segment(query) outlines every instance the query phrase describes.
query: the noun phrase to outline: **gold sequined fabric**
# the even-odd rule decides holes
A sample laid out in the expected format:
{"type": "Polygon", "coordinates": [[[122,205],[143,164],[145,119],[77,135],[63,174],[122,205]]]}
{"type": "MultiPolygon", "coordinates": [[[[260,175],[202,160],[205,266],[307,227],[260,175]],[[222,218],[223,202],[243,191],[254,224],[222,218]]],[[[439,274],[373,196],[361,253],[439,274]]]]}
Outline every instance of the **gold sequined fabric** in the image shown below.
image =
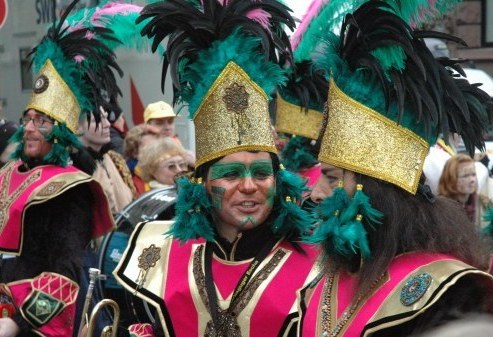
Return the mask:
{"type": "Polygon", "coordinates": [[[126,163],[124,157],[119,153],[115,151],[111,150],[107,152],[117,169],[126,185],[128,186],[132,193],[133,199],[137,198],[137,192],[133,181],[132,176],[127,164],[126,163]]]}
{"type": "Polygon", "coordinates": [[[209,161],[240,151],[263,151],[277,153],[271,128],[269,114],[268,97],[262,89],[234,62],[230,62],[221,73],[209,90],[196,113],[194,120],[196,139],[196,153],[197,157],[196,168],[209,161]]]}
{"type": "Polygon", "coordinates": [[[428,152],[429,146],[427,142],[407,128],[401,126],[377,112],[354,100],[339,89],[335,83],[331,80],[328,98],[328,120],[321,145],[319,160],[332,165],[386,181],[396,185],[415,195],[423,167],[424,160],[428,152]]]}
{"type": "Polygon", "coordinates": [[[321,112],[311,109],[306,110],[299,106],[291,103],[285,100],[279,95],[277,95],[276,110],[276,130],[279,132],[287,133],[305,137],[312,139],[317,139],[319,134],[320,127],[322,123],[323,116],[321,112]]]}
{"type": "Polygon", "coordinates": [[[79,116],[81,111],[80,107],[75,96],[68,86],[54,67],[51,61],[47,60],[36,77],[32,94],[25,110],[34,109],[43,113],[53,118],[59,122],[66,124],[70,131],[77,134],[79,116]]]}

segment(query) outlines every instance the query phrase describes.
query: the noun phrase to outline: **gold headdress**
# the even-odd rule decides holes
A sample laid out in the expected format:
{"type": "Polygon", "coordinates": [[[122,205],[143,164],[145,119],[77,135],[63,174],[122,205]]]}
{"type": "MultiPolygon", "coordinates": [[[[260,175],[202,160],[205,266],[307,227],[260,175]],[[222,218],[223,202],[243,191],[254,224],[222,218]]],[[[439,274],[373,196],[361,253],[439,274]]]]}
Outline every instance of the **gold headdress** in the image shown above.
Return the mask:
{"type": "MultiPolygon", "coordinates": [[[[329,34],[325,39],[325,49],[317,61],[320,66],[327,69],[331,79],[327,103],[328,119],[323,136],[319,157],[321,161],[389,182],[415,195],[421,177],[424,160],[428,152],[429,144],[433,144],[441,132],[447,139],[449,131],[461,134],[468,150],[473,153],[475,147],[482,148],[483,142],[479,132],[475,134],[472,130],[478,131],[481,124],[486,125],[488,118],[485,108],[480,104],[472,105],[449,70],[433,57],[423,41],[423,37],[436,36],[463,43],[460,39],[440,33],[414,31],[406,21],[417,17],[405,12],[401,5],[388,1],[368,1],[352,13],[347,15],[342,25],[340,36],[329,34]]],[[[423,15],[428,12],[423,2],[418,1],[404,9],[423,15]]],[[[431,12],[443,5],[439,0],[434,8],[427,8],[431,12]]],[[[461,67],[448,59],[448,66],[461,67]]]]}
{"type": "MultiPolygon", "coordinates": [[[[461,72],[460,66],[450,60],[435,60],[423,41],[424,37],[437,37],[463,43],[463,41],[446,34],[414,30],[410,24],[417,25],[422,24],[433,14],[440,14],[441,10],[456,2],[443,0],[433,1],[417,0],[406,2],[390,1],[368,1],[346,14],[339,33],[317,31],[318,36],[324,35],[322,53],[315,59],[320,68],[326,69],[330,79],[326,118],[321,136],[320,161],[395,185],[413,195],[420,189],[425,197],[432,199],[420,183],[424,160],[430,146],[442,132],[447,139],[450,131],[462,136],[467,149],[472,153],[475,147],[482,148],[484,144],[481,135],[488,122],[490,98],[475,86],[465,85],[464,81],[454,77],[447,65],[461,72]]],[[[342,255],[347,258],[359,253],[364,260],[370,256],[367,228],[375,228],[384,215],[372,207],[370,199],[363,191],[363,186],[359,183],[351,199],[347,194],[342,185],[334,190],[333,195],[322,202],[318,210],[323,220],[308,241],[323,244],[325,252],[330,255],[342,255]]],[[[330,1],[324,10],[332,17],[336,5],[345,10],[349,8],[344,1],[330,1]]]]}
{"type": "Polygon", "coordinates": [[[169,37],[163,65],[163,84],[168,67],[170,68],[174,87],[174,101],[188,103],[190,115],[194,122],[196,135],[197,168],[205,163],[231,153],[241,151],[255,150],[277,153],[275,146],[269,119],[269,104],[270,96],[285,79],[283,72],[277,64],[278,58],[277,54],[290,54],[289,42],[283,26],[294,27],[294,22],[287,11],[287,7],[275,0],[255,1],[223,1],[213,0],[195,1],[172,0],[149,5],[142,11],[140,19],[153,18],[141,33],[153,39],[156,47],[164,38],[169,37]]]}
{"type": "MultiPolygon", "coordinates": [[[[277,154],[269,116],[269,98],[286,79],[279,60],[291,61],[291,49],[284,28],[294,28],[294,20],[289,14],[286,6],[276,0],[169,0],[145,6],[138,21],[151,19],[141,33],[153,39],[156,47],[163,39],[168,38],[163,68],[162,87],[169,67],[174,91],[174,103],[186,103],[195,125],[198,175],[202,174],[200,168],[205,164],[229,154],[242,151],[264,151],[277,154]]],[[[199,237],[214,240],[214,227],[209,220],[213,206],[199,175],[191,180],[178,179],[178,197],[176,205],[176,219],[170,231],[173,236],[183,241],[199,237]]],[[[271,226],[274,233],[286,236],[303,233],[311,223],[310,216],[296,204],[306,187],[301,179],[286,170],[275,167],[276,177],[276,194],[274,203],[279,213],[271,226]]]]}
{"type": "MultiPolygon", "coordinates": [[[[109,97],[115,97],[120,93],[113,71],[117,71],[122,76],[122,71],[115,61],[116,57],[109,44],[120,44],[111,29],[93,25],[87,17],[84,21],[74,22],[74,17],[79,17],[81,12],[71,13],[79,0],[75,0],[68,7],[59,21],[54,23],[39,45],[33,49],[33,64],[36,75],[32,95],[25,109],[35,109],[64,124],[73,133],[77,132],[79,118],[82,113],[90,113],[99,114],[99,106],[106,106],[109,97]]],[[[99,122],[99,116],[95,119],[99,122]]]]}

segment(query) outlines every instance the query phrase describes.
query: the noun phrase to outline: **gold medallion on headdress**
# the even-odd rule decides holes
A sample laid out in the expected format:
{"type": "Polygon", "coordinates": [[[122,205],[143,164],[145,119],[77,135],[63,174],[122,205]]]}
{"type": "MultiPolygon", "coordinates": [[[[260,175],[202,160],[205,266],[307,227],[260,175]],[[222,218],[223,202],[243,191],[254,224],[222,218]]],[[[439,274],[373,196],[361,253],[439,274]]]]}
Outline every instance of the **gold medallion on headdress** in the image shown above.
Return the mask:
{"type": "Polygon", "coordinates": [[[211,160],[240,151],[265,151],[277,154],[268,113],[269,109],[269,99],[263,90],[253,81],[243,69],[233,62],[229,62],[209,90],[193,119],[195,125],[196,139],[197,167],[211,160]]]}
{"type": "Polygon", "coordinates": [[[32,95],[25,109],[34,109],[51,117],[61,123],[65,123],[72,132],[76,133],[78,128],[78,122],[81,109],[74,94],[55,68],[49,58],[36,76],[32,95]]]}

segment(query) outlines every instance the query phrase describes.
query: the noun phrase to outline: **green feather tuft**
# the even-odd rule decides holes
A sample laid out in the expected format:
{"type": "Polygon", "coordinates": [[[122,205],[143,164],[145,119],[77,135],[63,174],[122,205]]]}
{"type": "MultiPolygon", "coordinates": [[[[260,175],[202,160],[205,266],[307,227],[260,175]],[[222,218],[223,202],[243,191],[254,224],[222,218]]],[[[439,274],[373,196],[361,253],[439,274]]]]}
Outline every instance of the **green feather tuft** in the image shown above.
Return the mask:
{"type": "Polygon", "coordinates": [[[280,207],[279,216],[277,217],[272,225],[272,229],[275,234],[286,235],[294,232],[299,235],[302,235],[310,230],[310,227],[313,222],[313,219],[309,213],[300,207],[297,202],[302,200],[303,193],[308,191],[305,181],[298,175],[284,169],[280,169],[277,174],[276,181],[276,195],[280,201],[280,207]]]}
{"type": "Polygon", "coordinates": [[[279,66],[272,62],[266,62],[264,54],[258,52],[259,38],[243,36],[240,30],[236,30],[235,32],[223,40],[214,42],[211,47],[200,54],[197,61],[187,67],[185,63],[181,63],[184,68],[180,81],[183,83],[194,83],[197,85],[193,88],[188,87],[182,90],[182,99],[189,103],[189,107],[190,117],[192,118],[214,82],[230,61],[234,62],[246,72],[253,82],[260,86],[268,97],[276,90],[277,86],[283,84],[286,80],[284,72],[279,66]]]}
{"type": "Polygon", "coordinates": [[[300,170],[312,167],[318,163],[318,161],[315,155],[311,150],[311,139],[299,136],[291,138],[282,150],[281,155],[282,161],[286,168],[290,171],[296,172],[300,170]]]}
{"type": "Polygon", "coordinates": [[[213,227],[209,219],[209,216],[212,206],[204,185],[192,182],[187,177],[182,177],[177,180],[178,194],[175,206],[176,212],[176,218],[171,228],[166,234],[170,234],[182,243],[192,239],[203,237],[208,241],[214,241],[215,235],[213,227]]]}
{"type": "Polygon", "coordinates": [[[287,235],[286,236],[292,233],[296,233],[298,235],[302,235],[310,231],[310,227],[314,220],[308,212],[300,207],[295,201],[286,201],[285,199],[281,201],[281,208],[277,216],[272,225],[272,229],[274,234],[283,235],[281,236],[287,235]]]}
{"type": "Polygon", "coordinates": [[[336,254],[348,258],[359,253],[365,259],[369,258],[371,254],[367,237],[367,232],[364,227],[360,218],[365,219],[367,224],[371,226],[381,222],[382,213],[371,207],[368,197],[364,194],[362,190],[357,190],[351,201],[343,187],[340,186],[334,190],[333,195],[322,202],[317,209],[317,214],[320,220],[319,224],[312,235],[304,237],[304,241],[317,244],[322,243],[326,254],[330,256],[336,254]]]}

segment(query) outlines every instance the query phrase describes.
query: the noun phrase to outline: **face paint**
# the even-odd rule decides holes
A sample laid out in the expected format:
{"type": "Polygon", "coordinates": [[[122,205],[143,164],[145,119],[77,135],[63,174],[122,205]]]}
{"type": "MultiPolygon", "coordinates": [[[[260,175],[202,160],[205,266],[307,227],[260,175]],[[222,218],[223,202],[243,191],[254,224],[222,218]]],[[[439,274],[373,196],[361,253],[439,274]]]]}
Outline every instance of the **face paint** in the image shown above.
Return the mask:
{"type": "Polygon", "coordinates": [[[257,179],[265,179],[266,177],[273,176],[273,170],[271,161],[263,160],[259,160],[251,163],[248,167],[244,164],[240,162],[235,162],[223,163],[219,162],[213,165],[211,168],[210,180],[225,179],[239,179],[249,177],[257,179]]]}
{"type": "Polygon", "coordinates": [[[244,231],[262,225],[270,214],[275,198],[275,182],[273,166],[269,153],[265,152],[259,152],[255,153],[243,151],[226,156],[210,167],[206,182],[206,187],[210,198],[214,206],[213,211],[216,227],[220,235],[232,242],[240,231],[244,231]]]}
{"type": "Polygon", "coordinates": [[[221,209],[222,207],[223,195],[224,197],[225,190],[224,188],[217,186],[212,186],[211,189],[212,195],[211,193],[213,207],[217,209],[221,209]]]}
{"type": "Polygon", "coordinates": [[[267,198],[267,202],[266,200],[268,206],[272,207],[274,203],[276,192],[275,185],[268,190],[267,198]]]}
{"type": "Polygon", "coordinates": [[[254,228],[255,227],[258,225],[257,220],[252,216],[246,216],[245,218],[241,220],[239,225],[240,227],[244,227],[248,225],[248,224],[252,224],[254,228]]]}

